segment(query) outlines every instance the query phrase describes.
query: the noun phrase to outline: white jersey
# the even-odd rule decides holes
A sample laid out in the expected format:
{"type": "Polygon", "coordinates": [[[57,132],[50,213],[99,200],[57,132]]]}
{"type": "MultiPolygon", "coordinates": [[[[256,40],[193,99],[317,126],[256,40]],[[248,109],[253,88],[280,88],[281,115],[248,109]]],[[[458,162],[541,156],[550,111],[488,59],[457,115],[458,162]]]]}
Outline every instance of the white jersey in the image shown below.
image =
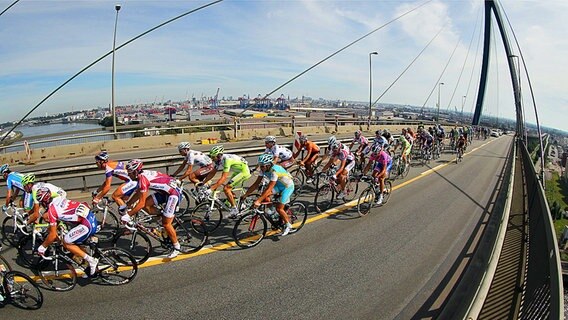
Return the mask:
{"type": "Polygon", "coordinates": [[[191,150],[189,150],[186,157],[186,162],[190,165],[194,165],[196,162],[199,166],[203,167],[208,166],[212,164],[212,160],[205,154],[199,151],[191,150]]]}
{"type": "Polygon", "coordinates": [[[41,188],[45,188],[49,189],[51,194],[51,198],[54,199],[58,197],[66,198],[66,192],[62,189],[61,188],[49,183],[40,182],[33,184],[32,191],[32,195],[33,201],[35,204],[39,204],[39,202],[37,199],[37,191],[41,188]]]}
{"type": "Polygon", "coordinates": [[[265,153],[269,153],[273,155],[274,157],[278,157],[280,161],[285,161],[291,159],[293,154],[291,150],[290,150],[285,147],[280,146],[276,144],[271,148],[266,148],[265,153]]]}

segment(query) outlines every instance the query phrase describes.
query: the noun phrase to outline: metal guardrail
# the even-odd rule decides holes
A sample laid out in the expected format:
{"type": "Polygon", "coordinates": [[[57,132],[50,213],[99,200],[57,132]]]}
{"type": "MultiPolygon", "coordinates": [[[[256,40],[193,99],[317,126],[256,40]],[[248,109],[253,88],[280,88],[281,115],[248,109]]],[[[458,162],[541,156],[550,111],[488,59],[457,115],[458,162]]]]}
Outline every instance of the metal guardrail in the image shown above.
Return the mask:
{"type": "MultiPolygon", "coordinates": [[[[366,125],[369,123],[367,119],[357,118],[297,118],[293,117],[289,118],[264,118],[263,121],[250,121],[242,122],[237,118],[233,122],[205,124],[213,131],[217,128],[228,128],[238,135],[239,130],[250,128],[258,128],[258,126],[269,127],[291,127],[293,132],[297,128],[315,125],[318,126],[334,126],[336,131],[340,125],[352,124],[355,125],[366,125]]],[[[92,133],[74,136],[68,136],[48,139],[34,140],[32,136],[27,143],[31,146],[49,143],[55,143],[70,144],[65,142],[70,142],[74,140],[85,142],[89,139],[98,138],[107,138],[116,139],[131,138],[134,134],[157,133],[162,134],[166,131],[181,131],[182,135],[186,130],[193,131],[202,132],[204,125],[198,125],[176,126],[170,127],[165,124],[150,124],[153,125],[166,125],[165,127],[153,128],[146,128],[138,130],[132,130],[120,131],[116,133],[111,132],[99,133],[92,133]]],[[[371,120],[371,125],[417,125],[421,123],[425,125],[431,125],[435,122],[423,120],[371,120]]],[[[24,142],[0,146],[0,152],[6,153],[8,149],[20,148],[24,148],[24,142]]],[[[447,126],[456,124],[450,123],[443,123],[447,126]]]]}

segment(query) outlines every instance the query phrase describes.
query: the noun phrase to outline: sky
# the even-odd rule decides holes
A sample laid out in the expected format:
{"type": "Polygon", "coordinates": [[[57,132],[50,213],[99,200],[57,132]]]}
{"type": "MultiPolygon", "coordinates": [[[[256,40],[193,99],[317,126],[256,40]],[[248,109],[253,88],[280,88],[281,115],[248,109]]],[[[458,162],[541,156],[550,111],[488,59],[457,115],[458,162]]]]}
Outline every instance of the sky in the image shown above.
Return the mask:
{"type": "MultiPolygon", "coordinates": [[[[433,0],[429,1],[371,0],[330,1],[324,0],[226,0],[184,17],[153,32],[116,51],[115,62],[115,102],[120,105],[213,96],[219,87],[219,97],[267,94],[324,58],[373,30],[380,29],[311,70],[273,94],[273,99],[283,94],[292,98],[304,96],[334,100],[369,101],[369,70],[372,74],[373,101],[380,97],[379,103],[388,103],[435,107],[439,91],[441,108],[472,111],[475,103],[481,66],[483,14],[483,0],[433,0]],[[369,53],[373,51],[372,64],[369,69],[369,53]]],[[[119,2],[100,0],[21,0],[0,17],[0,122],[17,120],[73,75],[97,59],[111,51],[116,13],[115,4],[120,2],[116,40],[117,47],[160,23],[208,3],[209,1],[176,1],[124,0],[119,2]]],[[[568,0],[501,0],[500,4],[512,24],[531,79],[541,124],[567,131],[568,109],[566,86],[568,39],[566,32],[568,0]]],[[[110,55],[73,80],[42,104],[32,116],[98,107],[107,107],[111,102],[112,59],[110,55]]],[[[515,119],[512,87],[506,58],[500,38],[492,41],[491,61],[484,114],[515,119]]],[[[527,122],[534,122],[534,109],[526,75],[522,69],[521,84],[527,122]]],[[[14,0],[0,0],[0,12],[11,5],[14,0]]],[[[518,48],[513,44],[515,54],[520,55],[518,48]]]]}

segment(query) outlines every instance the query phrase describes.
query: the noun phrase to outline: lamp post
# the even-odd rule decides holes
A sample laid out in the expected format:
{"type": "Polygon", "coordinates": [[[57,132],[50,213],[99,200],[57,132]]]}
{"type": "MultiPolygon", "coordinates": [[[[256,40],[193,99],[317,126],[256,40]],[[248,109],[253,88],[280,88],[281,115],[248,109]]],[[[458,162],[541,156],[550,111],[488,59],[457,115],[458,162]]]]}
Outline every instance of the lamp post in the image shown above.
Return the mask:
{"type": "Polygon", "coordinates": [[[463,97],[462,95],[462,103],[461,114],[462,119],[463,117],[463,111],[465,103],[466,98],[465,94],[463,97]]]}
{"type": "Polygon", "coordinates": [[[113,130],[116,139],[116,135],[117,131],[116,124],[116,120],[115,97],[115,92],[114,88],[115,88],[114,82],[115,59],[116,37],[117,24],[118,20],[118,14],[121,8],[121,4],[116,4],[115,6],[116,14],[114,30],[113,42],[112,61],[112,70],[111,79],[112,77],[111,92],[112,113],[113,119],[113,130]]]}
{"type": "Polygon", "coordinates": [[[376,55],[379,53],[375,51],[376,52],[370,52],[369,55],[369,112],[368,117],[367,130],[370,130],[370,126],[372,114],[372,70],[371,57],[372,55],[376,55]]]}
{"type": "Polygon", "coordinates": [[[445,85],[443,84],[445,83],[441,82],[439,83],[438,84],[438,93],[437,110],[437,117],[436,121],[439,123],[440,104],[440,89],[441,85],[445,85]]]}

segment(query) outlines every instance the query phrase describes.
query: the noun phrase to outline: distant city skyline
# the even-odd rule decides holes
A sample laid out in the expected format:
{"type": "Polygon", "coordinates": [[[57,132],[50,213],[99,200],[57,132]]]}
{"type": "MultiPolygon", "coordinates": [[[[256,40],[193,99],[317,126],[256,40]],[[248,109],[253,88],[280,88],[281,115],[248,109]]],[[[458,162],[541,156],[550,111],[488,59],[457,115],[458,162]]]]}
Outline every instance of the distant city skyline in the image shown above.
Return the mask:
{"type": "MultiPolygon", "coordinates": [[[[139,40],[116,52],[116,105],[126,105],[149,101],[161,101],[163,96],[175,100],[214,95],[218,87],[220,96],[264,95],[320,60],[352,41],[422,3],[418,1],[225,1],[181,19],[139,40]]],[[[440,82],[441,109],[454,108],[472,110],[479,80],[481,49],[476,49],[482,24],[483,1],[444,1],[434,0],[374,34],[309,72],[275,93],[272,98],[283,95],[293,97],[308,96],[333,100],[365,101],[369,94],[369,52],[379,51],[373,58],[373,101],[392,83],[441,28],[441,33],[417,61],[379,102],[435,107],[437,95],[437,80],[457,43],[457,50],[440,82]],[[473,40],[460,82],[458,78],[466,58],[474,30],[473,40]]],[[[115,15],[115,1],[55,1],[21,1],[1,16],[0,48],[3,58],[0,62],[0,107],[3,111],[2,121],[17,120],[69,77],[111,49],[115,15]]],[[[567,100],[564,95],[564,76],[568,70],[563,60],[568,44],[564,34],[568,3],[564,1],[509,1],[501,1],[517,35],[532,79],[542,125],[564,130],[568,112],[567,100]]],[[[110,102],[111,62],[110,56],[77,78],[47,101],[34,115],[109,106],[110,102]]],[[[130,1],[121,1],[117,32],[117,46],[168,19],[207,3],[203,1],[130,1]]],[[[510,80],[501,42],[497,40],[492,59],[485,113],[506,118],[515,118],[510,80]]],[[[535,122],[526,79],[522,78],[527,122],[535,122]]],[[[0,10],[14,2],[0,0],[0,10]]]]}

